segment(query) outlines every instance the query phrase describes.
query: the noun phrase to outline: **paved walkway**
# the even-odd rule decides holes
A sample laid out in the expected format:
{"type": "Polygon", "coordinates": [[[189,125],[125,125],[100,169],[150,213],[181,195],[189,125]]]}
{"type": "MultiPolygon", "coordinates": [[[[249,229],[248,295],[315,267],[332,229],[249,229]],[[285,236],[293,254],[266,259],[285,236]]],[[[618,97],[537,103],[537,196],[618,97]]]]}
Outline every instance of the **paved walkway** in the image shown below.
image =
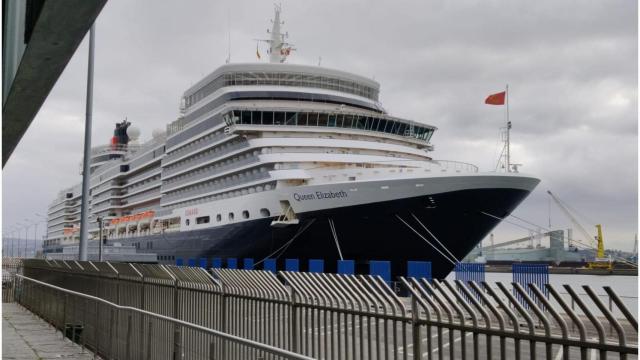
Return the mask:
{"type": "Polygon", "coordinates": [[[14,303],[2,303],[2,359],[93,359],[93,354],[87,350],[83,351],[80,346],[71,342],[70,340],[62,338],[62,334],[37,316],[26,310],[22,307],[14,303]]]}

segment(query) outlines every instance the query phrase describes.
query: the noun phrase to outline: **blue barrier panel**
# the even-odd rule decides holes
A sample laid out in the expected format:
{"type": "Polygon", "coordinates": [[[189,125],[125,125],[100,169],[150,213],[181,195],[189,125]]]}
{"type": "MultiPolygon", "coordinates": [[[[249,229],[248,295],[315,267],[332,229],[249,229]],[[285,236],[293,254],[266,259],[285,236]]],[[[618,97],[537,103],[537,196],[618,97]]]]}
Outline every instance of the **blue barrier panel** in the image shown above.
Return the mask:
{"type": "Polygon", "coordinates": [[[199,262],[199,266],[206,269],[208,265],[208,259],[206,258],[200,258],[199,262]]]}
{"type": "Polygon", "coordinates": [[[431,262],[421,261],[407,261],[407,276],[417,278],[425,278],[429,280],[433,279],[432,278],[431,267],[431,262]]]}
{"type": "Polygon", "coordinates": [[[297,259],[285,259],[285,270],[288,271],[299,271],[299,260],[297,259]]]}
{"type": "Polygon", "coordinates": [[[184,262],[183,264],[183,259],[181,258],[176,258],[176,266],[183,266],[184,262]]]}
{"type": "Polygon", "coordinates": [[[485,281],[485,264],[479,263],[464,263],[460,262],[455,264],[455,279],[461,281],[465,283],[472,281],[478,283],[485,281]]]}
{"type": "Polygon", "coordinates": [[[337,270],[338,274],[340,274],[351,275],[355,273],[355,264],[354,260],[338,260],[337,265],[337,270]]]}
{"type": "Polygon", "coordinates": [[[213,258],[212,261],[212,268],[222,268],[222,259],[220,258],[213,258]]]}
{"type": "Polygon", "coordinates": [[[191,267],[195,267],[196,265],[196,260],[192,258],[189,258],[188,261],[188,266],[191,267]]]}
{"type": "MultiPolygon", "coordinates": [[[[548,264],[530,264],[514,263],[512,266],[513,282],[520,284],[530,297],[536,300],[537,305],[543,306],[535,296],[533,292],[529,287],[529,284],[535,284],[548,299],[548,291],[545,285],[549,283],[549,275],[548,264]]],[[[528,308],[527,304],[521,296],[513,288],[514,295],[525,308],[528,308]]]]}
{"type": "Polygon", "coordinates": [[[310,259],[309,262],[309,272],[312,273],[323,273],[324,271],[324,261],[321,259],[310,259]]]}
{"type": "Polygon", "coordinates": [[[276,259],[272,259],[270,258],[265,260],[264,261],[263,270],[267,271],[271,271],[272,273],[276,273],[277,269],[276,264],[276,259]]]}
{"type": "Polygon", "coordinates": [[[235,258],[228,258],[227,261],[227,269],[237,269],[237,259],[235,258]]]}
{"type": "Polygon", "coordinates": [[[248,270],[252,270],[254,266],[254,262],[252,258],[245,258],[243,261],[243,268],[248,270]]]}
{"type": "MultiPolygon", "coordinates": [[[[463,263],[459,262],[455,264],[455,279],[462,281],[466,285],[467,283],[472,281],[478,284],[481,282],[485,281],[485,264],[479,263],[463,263]]],[[[479,294],[477,294],[475,288],[474,290],[471,286],[467,286],[467,290],[474,294],[477,299],[481,298],[479,294]]],[[[459,290],[462,295],[467,298],[466,294],[461,290],[459,290]]]]}
{"type": "Polygon", "coordinates": [[[383,277],[381,278],[389,284],[391,280],[391,266],[390,261],[369,261],[369,270],[370,275],[377,276],[383,277]]]}

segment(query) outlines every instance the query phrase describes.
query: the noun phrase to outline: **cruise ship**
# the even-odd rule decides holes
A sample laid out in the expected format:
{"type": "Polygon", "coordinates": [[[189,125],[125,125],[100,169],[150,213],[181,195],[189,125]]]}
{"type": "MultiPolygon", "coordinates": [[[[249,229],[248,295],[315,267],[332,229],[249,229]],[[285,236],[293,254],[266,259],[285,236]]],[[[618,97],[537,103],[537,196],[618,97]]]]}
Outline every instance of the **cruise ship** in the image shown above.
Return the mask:
{"type": "MultiPolygon", "coordinates": [[[[160,262],[174,264],[178,259],[253,258],[257,268],[268,257],[283,263],[286,258],[325,260],[325,270],[332,271],[337,259],[355,259],[358,269],[364,269],[371,260],[391,260],[393,274],[405,274],[406,261],[432,261],[432,276],[442,278],[537,186],[539,179],[515,172],[481,172],[473,164],[433,159],[432,137],[437,127],[427,124],[428,119],[408,120],[389,115],[379,101],[380,85],[376,81],[350,72],[285,62],[294,49],[281,31],[280,10],[277,6],[268,45],[268,62],[226,63],[185,91],[181,101],[179,118],[167,125],[165,131],[154,130],[150,141],[139,143],[140,132],[126,120],[117,124],[110,142],[92,149],[90,164],[90,241],[133,246],[141,253],[156,253],[160,262]]],[[[81,184],[62,190],[49,208],[45,253],[60,252],[64,246],[77,245],[79,238],[81,184]]]]}

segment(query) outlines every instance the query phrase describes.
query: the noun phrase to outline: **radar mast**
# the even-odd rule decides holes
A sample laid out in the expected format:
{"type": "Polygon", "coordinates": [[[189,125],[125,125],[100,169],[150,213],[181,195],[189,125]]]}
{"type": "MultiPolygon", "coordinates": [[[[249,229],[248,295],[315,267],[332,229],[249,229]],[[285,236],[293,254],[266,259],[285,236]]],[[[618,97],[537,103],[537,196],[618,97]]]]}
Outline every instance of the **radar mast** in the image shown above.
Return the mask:
{"type": "MultiPolygon", "coordinates": [[[[274,18],[272,21],[273,25],[271,30],[266,31],[271,34],[271,38],[267,40],[256,40],[265,42],[269,44],[269,57],[270,63],[284,63],[291,52],[296,49],[292,45],[284,40],[288,37],[288,33],[281,33],[281,25],[285,23],[280,20],[281,6],[277,4],[274,6],[275,10],[274,18]]],[[[259,52],[258,57],[259,59],[259,52]]]]}

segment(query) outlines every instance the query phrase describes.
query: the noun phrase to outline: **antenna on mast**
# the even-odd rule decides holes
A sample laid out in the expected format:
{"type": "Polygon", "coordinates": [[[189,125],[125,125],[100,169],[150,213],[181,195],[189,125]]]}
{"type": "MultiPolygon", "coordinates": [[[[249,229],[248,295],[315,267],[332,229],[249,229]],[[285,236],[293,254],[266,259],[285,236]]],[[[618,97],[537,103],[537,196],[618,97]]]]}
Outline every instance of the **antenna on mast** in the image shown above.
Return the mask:
{"type": "MultiPolygon", "coordinates": [[[[271,30],[267,29],[267,33],[270,34],[270,39],[254,39],[259,42],[265,42],[269,44],[269,48],[267,52],[269,55],[269,63],[284,63],[292,51],[297,50],[292,46],[294,45],[284,41],[288,38],[288,32],[282,33],[280,27],[285,22],[280,20],[281,4],[274,4],[275,12],[274,19],[271,21],[273,25],[271,30]]],[[[256,52],[258,59],[261,59],[257,48],[256,52]]]]}
{"type": "Polygon", "coordinates": [[[228,55],[226,61],[227,64],[230,63],[231,53],[231,45],[230,26],[230,10],[228,7],[228,18],[227,16],[228,24],[228,55]]]}

